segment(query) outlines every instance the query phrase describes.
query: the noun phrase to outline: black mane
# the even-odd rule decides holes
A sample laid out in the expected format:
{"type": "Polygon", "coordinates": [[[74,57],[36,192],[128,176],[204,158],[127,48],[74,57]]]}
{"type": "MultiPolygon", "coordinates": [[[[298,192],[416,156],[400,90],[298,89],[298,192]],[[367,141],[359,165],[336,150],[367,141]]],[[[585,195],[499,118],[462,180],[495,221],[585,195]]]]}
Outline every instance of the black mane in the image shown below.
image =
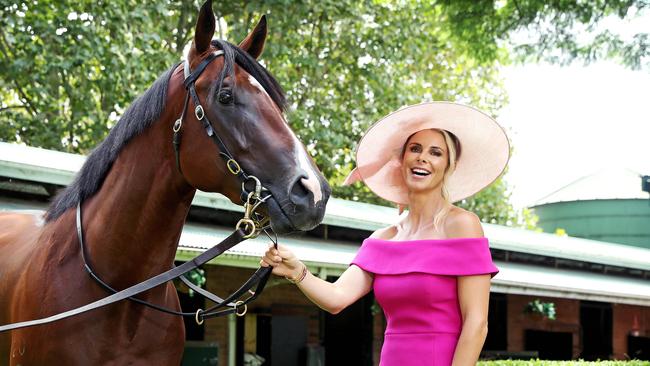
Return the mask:
{"type": "MultiPolygon", "coordinates": [[[[100,188],[113,164],[124,146],[133,138],[141,133],[157,120],[164,109],[168,85],[172,73],[179,64],[175,65],[159,77],[149,89],[134,101],[110,132],[106,139],[97,146],[90,154],[73,182],[57,195],[49,207],[44,217],[48,223],[56,219],[69,209],[76,206],[78,202],[83,201],[93,196],[100,188]]],[[[283,91],[271,74],[250,55],[233,44],[220,40],[213,40],[212,45],[224,51],[225,66],[220,76],[219,86],[226,76],[233,76],[235,62],[258,81],[281,110],[286,110],[286,100],[283,91]]]]}
{"type": "Polygon", "coordinates": [[[73,182],[63,191],[57,195],[46,212],[45,218],[47,222],[57,219],[68,209],[76,206],[78,202],[87,199],[97,192],[121,150],[131,139],[138,135],[158,119],[165,106],[166,94],[171,74],[179,64],[176,64],[157,79],[150,88],[133,102],[110,132],[106,139],[97,146],[90,154],[73,182]]]}

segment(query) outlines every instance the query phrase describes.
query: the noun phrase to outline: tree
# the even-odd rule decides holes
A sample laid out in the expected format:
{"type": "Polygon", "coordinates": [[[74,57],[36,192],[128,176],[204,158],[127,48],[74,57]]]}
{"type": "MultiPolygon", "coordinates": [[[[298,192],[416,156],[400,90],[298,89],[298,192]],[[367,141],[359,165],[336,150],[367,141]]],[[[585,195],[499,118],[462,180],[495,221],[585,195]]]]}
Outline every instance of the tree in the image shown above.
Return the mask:
{"type": "Polygon", "coordinates": [[[630,68],[637,69],[650,67],[650,39],[647,25],[643,33],[625,34],[611,28],[611,25],[636,20],[649,13],[650,0],[598,0],[588,1],[566,0],[516,0],[496,1],[444,0],[441,5],[452,26],[454,37],[471,49],[473,53],[482,58],[492,58],[499,51],[500,43],[507,42],[519,61],[538,61],[543,60],[553,63],[567,64],[576,61],[590,62],[600,59],[613,59],[630,68]]]}
{"type": "Polygon", "coordinates": [[[192,4],[145,4],[134,0],[108,1],[66,1],[40,0],[0,6],[0,85],[2,89],[0,111],[0,140],[24,142],[31,145],[73,152],[86,152],[104,138],[108,131],[131,101],[153,82],[158,75],[180,59],[180,52],[190,36],[191,25],[186,22],[187,14],[196,12],[192,4]],[[177,20],[160,22],[171,13],[177,20]]]}
{"type": "MultiPolygon", "coordinates": [[[[599,2],[593,6],[564,1],[441,1],[436,3],[416,0],[364,0],[240,1],[215,4],[221,38],[236,42],[244,36],[261,14],[269,14],[269,40],[262,60],[285,88],[291,103],[288,119],[332,185],[336,196],[351,199],[384,204],[361,185],[340,188],[340,183],[353,166],[355,143],[371,123],[401,106],[426,100],[452,100],[472,104],[496,116],[506,100],[497,69],[509,57],[501,42],[509,40],[510,34],[522,28],[545,24],[544,19],[574,19],[551,22],[551,32],[541,38],[544,42],[516,48],[544,58],[548,47],[562,51],[571,50],[566,31],[576,23],[585,24],[602,19],[607,14],[627,15],[632,8],[647,8],[647,1],[599,2]]],[[[0,140],[23,142],[34,146],[85,153],[101,140],[133,99],[147,88],[158,75],[182,58],[182,51],[192,35],[197,9],[194,1],[137,2],[133,0],[95,1],[84,0],[72,1],[37,0],[0,5],[0,140]]],[[[462,204],[480,213],[486,222],[513,223],[515,216],[507,201],[507,186],[498,180],[494,186],[462,204]]],[[[648,55],[640,35],[636,47],[600,37],[600,42],[615,50],[628,50],[625,55],[648,55]]],[[[616,56],[616,52],[567,52],[569,58],[616,56]]]]}

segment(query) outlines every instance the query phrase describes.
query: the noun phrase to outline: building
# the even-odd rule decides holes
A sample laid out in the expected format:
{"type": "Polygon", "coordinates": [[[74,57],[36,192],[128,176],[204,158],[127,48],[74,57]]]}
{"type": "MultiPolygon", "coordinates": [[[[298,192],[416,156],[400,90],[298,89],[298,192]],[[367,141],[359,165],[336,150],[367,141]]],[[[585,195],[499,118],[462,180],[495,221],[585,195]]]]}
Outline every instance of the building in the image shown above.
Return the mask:
{"type": "MultiPolygon", "coordinates": [[[[552,359],[605,358],[623,359],[635,354],[640,358],[650,359],[650,249],[485,224],[486,235],[490,240],[493,258],[501,272],[493,279],[490,306],[490,331],[484,348],[486,357],[514,356],[552,359]],[[556,321],[523,311],[536,299],[555,304],[556,321]]],[[[246,316],[209,319],[200,326],[187,319],[187,356],[198,360],[194,364],[240,365],[254,353],[266,359],[265,365],[315,365],[324,358],[326,365],[372,365],[378,363],[385,320],[371,293],[335,317],[321,311],[284,279],[273,278],[265,291],[249,308],[246,316]]],[[[281,243],[290,246],[315,275],[332,281],[347,268],[363,239],[376,229],[393,223],[398,216],[395,209],[332,198],[322,225],[310,232],[288,238],[281,238],[281,243]]],[[[43,210],[57,189],[68,184],[83,163],[82,156],[4,143],[0,143],[0,210],[43,210]]],[[[185,261],[222,240],[230,231],[243,210],[220,195],[198,192],[181,237],[176,260],[185,261]]],[[[205,266],[208,290],[223,296],[236,290],[258,266],[259,258],[269,243],[261,237],[240,244],[205,266]]],[[[197,297],[190,297],[179,284],[181,302],[186,311],[205,307],[205,303],[197,297]]]]}
{"type": "Polygon", "coordinates": [[[642,175],[632,170],[619,168],[603,170],[581,178],[565,186],[541,199],[534,204],[535,213],[539,216],[538,226],[546,232],[554,232],[560,228],[571,236],[631,245],[650,249],[650,187],[643,187],[642,175]]]}

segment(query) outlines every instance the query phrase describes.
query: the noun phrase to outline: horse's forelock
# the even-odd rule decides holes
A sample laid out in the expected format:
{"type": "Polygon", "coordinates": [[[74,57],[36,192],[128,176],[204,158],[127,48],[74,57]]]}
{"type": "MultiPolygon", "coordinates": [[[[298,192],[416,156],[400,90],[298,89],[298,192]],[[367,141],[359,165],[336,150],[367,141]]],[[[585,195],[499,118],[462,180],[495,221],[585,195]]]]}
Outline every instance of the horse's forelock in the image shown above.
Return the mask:
{"type": "Polygon", "coordinates": [[[234,44],[221,40],[213,40],[212,45],[217,48],[223,50],[224,54],[224,67],[219,78],[219,86],[220,88],[224,78],[228,76],[233,78],[234,74],[234,64],[235,62],[258,81],[269,95],[274,102],[282,111],[286,110],[287,103],[284,92],[279,84],[266,68],[265,68],[254,58],[234,44]]]}

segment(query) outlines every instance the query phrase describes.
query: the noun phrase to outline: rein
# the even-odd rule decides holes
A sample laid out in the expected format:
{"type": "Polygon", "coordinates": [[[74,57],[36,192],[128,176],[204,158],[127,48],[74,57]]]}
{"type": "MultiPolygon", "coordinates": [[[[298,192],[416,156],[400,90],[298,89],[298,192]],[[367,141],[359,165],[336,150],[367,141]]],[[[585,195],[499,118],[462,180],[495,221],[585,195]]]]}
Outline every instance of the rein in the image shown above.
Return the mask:
{"type": "Polygon", "coordinates": [[[83,306],[44,318],[14,323],[0,326],[0,333],[16,329],[50,323],[80,314],[127,299],[166,313],[182,316],[192,316],[198,324],[202,324],[204,319],[228,314],[245,315],[247,311],[247,304],[257,298],[262,292],[271,274],[272,267],[261,267],[237,290],[227,298],[223,299],[193,284],[184,275],[206,263],[246,239],[257,237],[261,232],[265,233],[277,249],[277,236],[273,240],[267,231],[270,227],[269,218],[256,212],[256,209],[270,197],[270,193],[255,176],[246,174],[216,133],[203,108],[195,88],[195,82],[208,65],[219,56],[224,55],[223,50],[218,50],[203,60],[192,73],[189,69],[189,60],[184,63],[184,84],[187,91],[182,114],[175,122],[173,128],[174,133],[172,142],[175,153],[177,170],[182,174],[180,162],[180,147],[182,135],[181,129],[191,97],[195,106],[194,115],[202,124],[206,133],[217,146],[228,170],[242,182],[242,192],[241,197],[245,207],[244,217],[236,224],[235,231],[221,242],[191,260],[169,270],[121,291],[116,290],[106,283],[95,273],[87,260],[83,230],[81,201],[77,204],[76,215],[77,236],[85,270],[102,287],[113,294],[83,306]],[[178,278],[190,288],[216,304],[204,310],[199,308],[196,312],[181,312],[144,301],[133,296],[158,286],[176,278],[178,278]],[[246,184],[252,180],[256,187],[251,191],[247,191],[246,184]],[[250,295],[243,300],[239,300],[246,292],[250,295]],[[257,285],[254,291],[250,290],[257,285]],[[266,195],[262,196],[263,191],[266,195]]]}

